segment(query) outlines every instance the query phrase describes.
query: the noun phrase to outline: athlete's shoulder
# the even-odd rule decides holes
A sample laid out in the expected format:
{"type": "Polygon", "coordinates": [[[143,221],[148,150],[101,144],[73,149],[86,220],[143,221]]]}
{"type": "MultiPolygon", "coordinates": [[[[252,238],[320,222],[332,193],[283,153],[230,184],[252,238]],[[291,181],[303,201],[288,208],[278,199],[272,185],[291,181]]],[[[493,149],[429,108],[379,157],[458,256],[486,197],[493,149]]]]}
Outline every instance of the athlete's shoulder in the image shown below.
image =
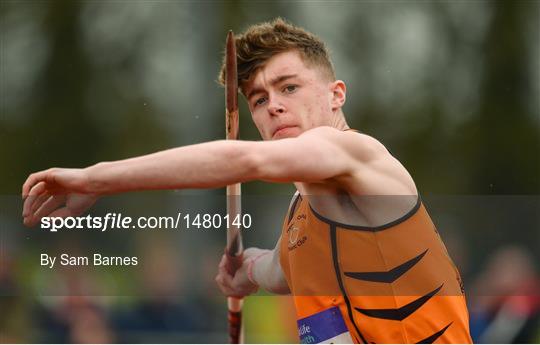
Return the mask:
{"type": "Polygon", "coordinates": [[[301,136],[309,140],[313,140],[315,143],[324,140],[339,146],[357,159],[364,161],[369,161],[385,157],[391,156],[390,152],[387,149],[379,140],[369,135],[353,130],[340,130],[333,127],[325,126],[321,126],[309,130],[303,133],[301,136]]]}
{"type": "Polygon", "coordinates": [[[341,149],[347,152],[354,162],[353,167],[349,175],[343,175],[344,180],[349,186],[345,190],[353,191],[359,194],[392,194],[399,195],[403,194],[412,195],[416,195],[417,191],[414,181],[405,167],[391,153],[380,141],[372,136],[353,130],[341,131],[331,127],[318,127],[314,133],[318,133],[321,137],[330,138],[341,147],[341,149]]]}

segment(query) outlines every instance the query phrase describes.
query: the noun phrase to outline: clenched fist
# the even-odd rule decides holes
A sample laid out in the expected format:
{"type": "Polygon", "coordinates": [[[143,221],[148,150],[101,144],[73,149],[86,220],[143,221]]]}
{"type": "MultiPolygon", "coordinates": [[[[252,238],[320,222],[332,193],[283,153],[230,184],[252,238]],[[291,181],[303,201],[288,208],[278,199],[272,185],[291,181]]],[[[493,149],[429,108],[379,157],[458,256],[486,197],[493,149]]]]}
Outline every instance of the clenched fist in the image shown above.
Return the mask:
{"type": "Polygon", "coordinates": [[[228,263],[228,259],[226,255],[223,255],[218,268],[218,273],[215,279],[219,287],[223,294],[229,297],[244,297],[255,293],[258,289],[258,285],[251,281],[248,275],[249,266],[251,261],[265,253],[272,251],[256,248],[248,248],[243,253],[243,259],[242,264],[238,270],[233,274],[229,273],[227,269],[228,263]]]}

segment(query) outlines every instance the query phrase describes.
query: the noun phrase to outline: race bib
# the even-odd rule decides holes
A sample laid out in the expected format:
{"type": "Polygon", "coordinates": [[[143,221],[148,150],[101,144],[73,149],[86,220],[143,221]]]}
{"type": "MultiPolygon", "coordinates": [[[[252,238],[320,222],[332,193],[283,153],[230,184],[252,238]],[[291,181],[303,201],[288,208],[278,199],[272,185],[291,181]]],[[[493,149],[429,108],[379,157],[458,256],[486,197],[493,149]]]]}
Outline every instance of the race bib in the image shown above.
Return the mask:
{"type": "Polygon", "coordinates": [[[353,343],[351,336],[347,328],[339,308],[335,306],[310,316],[297,321],[299,335],[301,344],[316,344],[320,343],[335,344],[348,344],[353,343]]]}

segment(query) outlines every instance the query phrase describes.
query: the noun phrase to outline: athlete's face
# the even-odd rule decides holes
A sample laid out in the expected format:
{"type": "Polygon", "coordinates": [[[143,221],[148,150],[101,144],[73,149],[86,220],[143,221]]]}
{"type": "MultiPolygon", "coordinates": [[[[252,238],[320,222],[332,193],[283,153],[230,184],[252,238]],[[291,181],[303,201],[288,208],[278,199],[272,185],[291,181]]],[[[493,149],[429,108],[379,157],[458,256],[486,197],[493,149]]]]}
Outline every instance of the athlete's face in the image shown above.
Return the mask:
{"type": "Polygon", "coordinates": [[[342,81],[330,82],[318,68],[312,68],[305,65],[297,51],[289,51],[274,56],[256,73],[251,81],[245,86],[244,90],[254,122],[264,140],[272,140],[297,136],[305,131],[315,127],[332,124],[333,115],[341,106],[344,102],[336,101],[335,89],[337,84],[344,91],[344,85],[342,81]]]}

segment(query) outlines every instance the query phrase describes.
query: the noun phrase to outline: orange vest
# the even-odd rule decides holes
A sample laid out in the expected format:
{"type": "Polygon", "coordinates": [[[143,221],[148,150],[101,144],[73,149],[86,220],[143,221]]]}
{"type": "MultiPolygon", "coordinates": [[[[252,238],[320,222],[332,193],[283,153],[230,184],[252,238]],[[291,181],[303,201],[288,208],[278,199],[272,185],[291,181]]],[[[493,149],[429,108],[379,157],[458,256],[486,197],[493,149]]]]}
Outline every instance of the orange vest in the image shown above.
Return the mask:
{"type": "Polygon", "coordinates": [[[414,208],[401,218],[385,225],[374,227],[348,225],[329,220],[312,209],[306,199],[298,196],[291,207],[283,225],[280,249],[280,262],[295,301],[301,343],[335,342],[376,343],[471,343],[467,307],[459,273],[450,258],[420,198],[414,208]]]}

